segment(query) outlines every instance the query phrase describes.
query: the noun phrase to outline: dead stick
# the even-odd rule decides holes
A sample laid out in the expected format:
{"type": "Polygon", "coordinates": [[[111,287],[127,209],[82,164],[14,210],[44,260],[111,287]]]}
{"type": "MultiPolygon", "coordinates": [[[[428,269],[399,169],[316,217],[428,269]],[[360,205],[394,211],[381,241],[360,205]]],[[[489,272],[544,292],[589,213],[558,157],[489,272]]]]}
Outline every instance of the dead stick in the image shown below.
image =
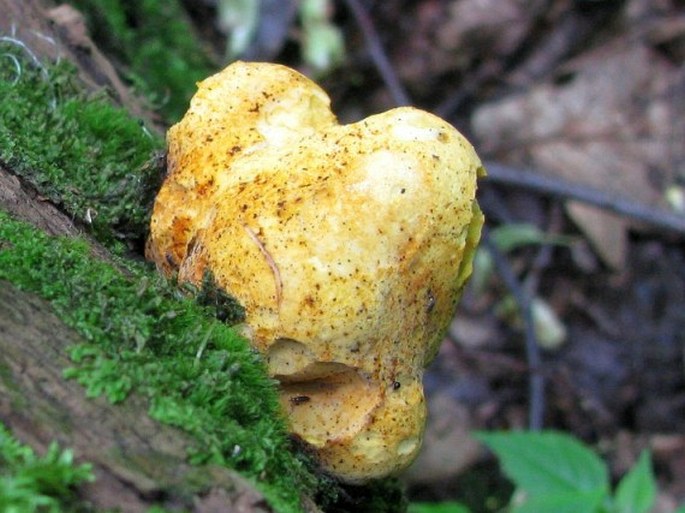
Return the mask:
{"type": "Polygon", "coordinates": [[[685,236],[685,217],[662,209],[653,208],[625,197],[599,190],[592,187],[566,181],[555,177],[551,177],[531,170],[522,169],[492,161],[486,161],[484,164],[488,172],[487,181],[522,188],[563,199],[578,201],[610,211],[620,215],[680,234],[685,236]]]}
{"type": "Polygon", "coordinates": [[[380,39],[371,19],[366,10],[359,0],[345,0],[346,5],[353,15],[362,32],[364,38],[371,58],[394,101],[398,105],[409,105],[412,103],[404,87],[398,77],[384,49],[380,39]]]}
{"type": "Polygon", "coordinates": [[[529,293],[520,282],[506,257],[490,239],[488,231],[484,229],[483,238],[483,244],[491,255],[498,274],[502,279],[517,303],[523,320],[526,357],[530,372],[529,379],[529,399],[528,426],[531,431],[539,430],[543,427],[545,403],[544,401],[545,381],[542,371],[542,358],[540,348],[537,340],[531,306],[532,299],[529,293]]]}

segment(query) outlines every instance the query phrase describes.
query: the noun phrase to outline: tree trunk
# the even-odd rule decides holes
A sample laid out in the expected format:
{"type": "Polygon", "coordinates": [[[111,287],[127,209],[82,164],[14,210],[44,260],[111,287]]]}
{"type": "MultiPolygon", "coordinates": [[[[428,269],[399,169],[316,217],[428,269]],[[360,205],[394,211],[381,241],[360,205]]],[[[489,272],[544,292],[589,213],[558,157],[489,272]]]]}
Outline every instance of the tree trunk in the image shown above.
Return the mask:
{"type": "Polygon", "coordinates": [[[0,419],[18,439],[42,453],[53,440],[62,446],[72,448],[77,459],[93,463],[96,481],[80,489],[83,498],[98,508],[118,508],[128,513],[144,512],[154,504],[162,503],[166,508],[198,512],[267,512],[271,510],[252,485],[230,470],[217,467],[193,467],[185,462],[187,438],[177,430],[157,423],[148,416],[146,402],[134,396],[119,405],[111,405],[104,397],[88,399],[79,383],[63,379],[62,373],[70,364],[65,352],[68,346],[79,342],[79,336],[59,320],[45,301],[17,289],[5,281],[0,284],[0,366],[3,378],[0,382],[0,419]]]}

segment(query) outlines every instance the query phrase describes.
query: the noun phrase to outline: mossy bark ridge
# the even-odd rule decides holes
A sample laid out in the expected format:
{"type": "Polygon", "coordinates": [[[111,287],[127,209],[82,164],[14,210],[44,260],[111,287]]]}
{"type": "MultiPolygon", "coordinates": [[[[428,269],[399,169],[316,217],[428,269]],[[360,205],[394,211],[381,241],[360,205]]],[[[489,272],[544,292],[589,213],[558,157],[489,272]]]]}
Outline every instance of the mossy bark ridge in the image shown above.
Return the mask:
{"type": "Polygon", "coordinates": [[[53,440],[73,449],[79,461],[88,461],[94,465],[95,482],[83,486],[78,497],[98,509],[117,508],[132,513],[148,511],[152,504],[159,503],[171,510],[181,508],[187,511],[200,512],[216,511],[215,506],[219,503],[228,510],[258,512],[273,511],[255,486],[232,470],[218,466],[199,468],[187,463],[186,448],[193,443],[188,436],[171,427],[159,424],[148,415],[146,401],[140,397],[130,398],[123,407],[112,404],[103,397],[85,401],[82,386],[75,381],[63,379],[63,370],[73,364],[67,356],[68,347],[82,342],[81,337],[58,318],[49,304],[35,295],[21,291],[5,281],[0,281],[0,371],[0,418],[16,437],[29,444],[41,454],[53,440]]]}

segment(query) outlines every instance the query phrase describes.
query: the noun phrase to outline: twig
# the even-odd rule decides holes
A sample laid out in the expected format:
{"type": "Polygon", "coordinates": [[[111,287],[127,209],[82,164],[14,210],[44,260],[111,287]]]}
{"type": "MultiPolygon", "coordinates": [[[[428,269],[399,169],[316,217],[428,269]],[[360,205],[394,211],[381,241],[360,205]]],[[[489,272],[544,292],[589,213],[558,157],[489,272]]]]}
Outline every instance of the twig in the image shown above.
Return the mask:
{"type": "Polygon", "coordinates": [[[511,186],[523,188],[563,199],[570,199],[579,201],[661,228],[685,235],[685,217],[661,209],[653,208],[622,196],[606,192],[587,186],[569,182],[558,178],[553,178],[530,170],[522,169],[487,160],[484,164],[488,173],[486,180],[493,183],[501,183],[511,186]]]}
{"type": "Polygon", "coordinates": [[[371,19],[366,10],[359,0],[345,0],[346,5],[353,15],[362,32],[370,55],[380,75],[392,97],[395,104],[400,105],[409,105],[412,103],[404,87],[398,77],[383,47],[380,39],[371,19]]]}
{"type": "MultiPolygon", "coordinates": [[[[550,264],[553,258],[554,244],[541,244],[532,262],[532,264],[524,282],[524,286],[529,292],[533,296],[537,294],[541,274],[550,264]]],[[[561,206],[556,203],[550,207],[550,212],[548,216],[548,222],[545,228],[545,233],[552,234],[559,234],[562,222],[562,215],[561,206]]]]}
{"type": "Polygon", "coordinates": [[[523,320],[526,357],[530,371],[529,382],[529,430],[539,430],[543,427],[544,409],[544,392],[545,382],[541,364],[542,360],[535,332],[531,306],[531,298],[527,290],[522,286],[506,258],[491,241],[488,231],[484,229],[483,236],[483,244],[491,254],[495,268],[514,298],[520,309],[523,320]]]}

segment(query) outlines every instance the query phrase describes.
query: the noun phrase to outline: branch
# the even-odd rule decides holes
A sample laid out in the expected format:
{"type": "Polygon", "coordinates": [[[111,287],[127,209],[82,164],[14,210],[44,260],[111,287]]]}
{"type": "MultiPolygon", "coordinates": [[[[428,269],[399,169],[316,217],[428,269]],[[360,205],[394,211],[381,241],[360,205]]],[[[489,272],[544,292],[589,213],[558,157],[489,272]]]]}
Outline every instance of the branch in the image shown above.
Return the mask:
{"type": "Polygon", "coordinates": [[[525,350],[530,374],[529,381],[529,430],[539,430],[543,427],[544,411],[544,392],[545,382],[542,370],[542,359],[539,346],[535,332],[531,306],[531,299],[530,295],[517,278],[508,260],[490,239],[488,230],[484,230],[483,237],[483,244],[491,255],[497,272],[514,298],[521,311],[524,325],[525,350]]]}
{"type": "Polygon", "coordinates": [[[639,221],[685,236],[685,217],[662,209],[653,208],[617,194],[610,193],[591,187],[544,175],[538,172],[523,169],[487,160],[484,164],[488,172],[486,182],[511,186],[525,189],[562,199],[579,201],[639,221]]]}
{"type": "Polygon", "coordinates": [[[384,49],[379,36],[368,13],[359,0],[345,0],[346,5],[353,15],[362,32],[371,58],[380,75],[392,97],[395,104],[400,105],[409,105],[412,103],[404,87],[398,77],[384,49]]]}

